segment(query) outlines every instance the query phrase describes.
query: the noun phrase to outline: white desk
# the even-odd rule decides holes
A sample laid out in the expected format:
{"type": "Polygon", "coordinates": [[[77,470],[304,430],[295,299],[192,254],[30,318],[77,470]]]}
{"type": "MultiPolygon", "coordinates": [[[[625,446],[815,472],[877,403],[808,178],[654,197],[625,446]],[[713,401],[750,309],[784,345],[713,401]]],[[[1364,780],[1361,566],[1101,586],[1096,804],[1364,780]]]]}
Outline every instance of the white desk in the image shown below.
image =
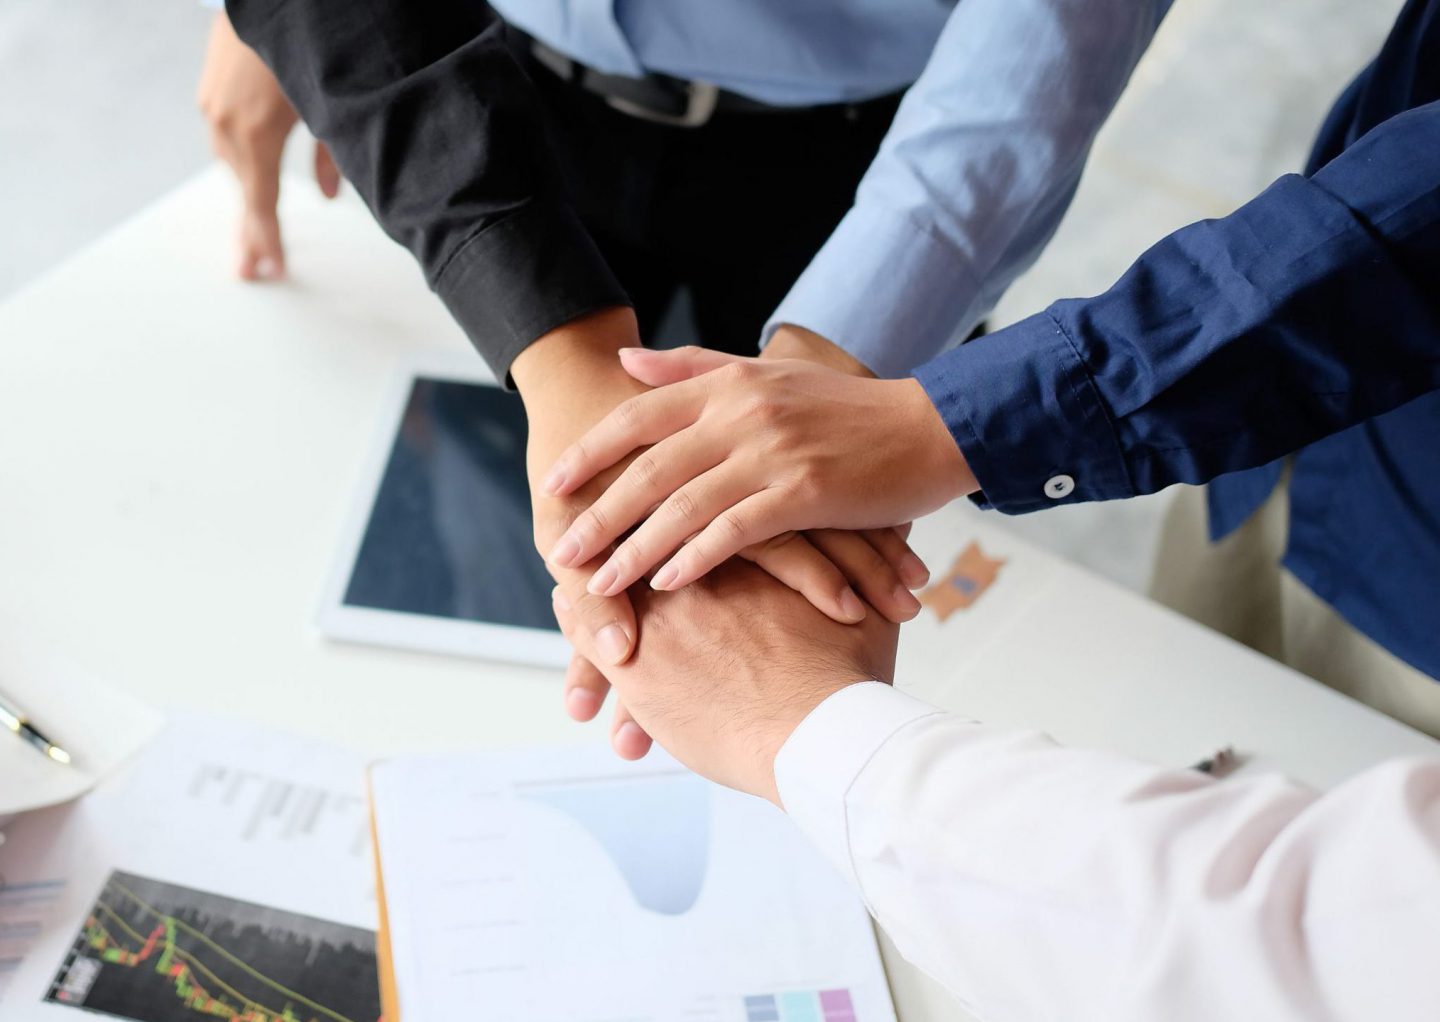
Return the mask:
{"type": "MultiPolygon", "coordinates": [[[[538,670],[327,644],[312,628],[315,605],[392,372],[410,351],[467,347],[405,252],[387,241],[357,204],[323,204],[307,181],[290,183],[284,217],[295,280],[283,286],[247,286],[229,277],[235,194],[220,172],[195,180],[0,308],[0,621],[50,641],[149,701],[235,715],[372,751],[603,739],[603,724],[581,728],[561,715],[558,677],[538,670]]],[[[971,537],[1009,561],[989,594],[942,626],[928,614],[906,629],[900,679],[943,705],[993,722],[1041,727],[1060,737],[1180,765],[1231,742],[1315,784],[1328,785],[1385,756],[1435,750],[1429,740],[1005,534],[1002,519],[959,507],[917,528],[917,541],[938,573],[971,537]]],[[[908,1022],[963,1018],[947,996],[888,953],[901,1016],[908,1022]]]]}

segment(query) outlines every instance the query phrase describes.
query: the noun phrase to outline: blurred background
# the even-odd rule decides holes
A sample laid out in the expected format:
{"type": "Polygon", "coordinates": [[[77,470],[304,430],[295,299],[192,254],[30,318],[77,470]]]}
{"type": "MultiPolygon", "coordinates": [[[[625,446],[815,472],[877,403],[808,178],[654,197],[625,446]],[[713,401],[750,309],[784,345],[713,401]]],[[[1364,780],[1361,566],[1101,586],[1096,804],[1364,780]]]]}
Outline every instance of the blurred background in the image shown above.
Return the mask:
{"type": "MultiPolygon", "coordinates": [[[[1009,293],[991,320],[997,327],[1023,317],[1058,297],[1094,294],[1116,278],[1143,248],[1183,223],[1226,214],[1281,174],[1300,169],[1320,119],[1348,80],[1371,58],[1401,5],[1399,0],[1178,0],[1097,146],[1074,205],[1044,258],[1009,293]]],[[[212,11],[184,0],[0,0],[0,141],[0,299],[14,292],[209,164],[206,133],[193,101],[212,11]]],[[[1144,589],[1161,512],[1168,494],[1113,504],[1069,506],[1006,522],[1013,529],[1133,589],[1144,589]]],[[[292,140],[287,157],[291,187],[310,187],[307,147],[292,140]]],[[[673,314],[668,333],[684,334],[683,307],[673,314]]],[[[228,235],[213,242],[228,251],[235,241],[228,235]]],[[[291,255],[297,265],[306,258],[302,248],[291,255]]]]}

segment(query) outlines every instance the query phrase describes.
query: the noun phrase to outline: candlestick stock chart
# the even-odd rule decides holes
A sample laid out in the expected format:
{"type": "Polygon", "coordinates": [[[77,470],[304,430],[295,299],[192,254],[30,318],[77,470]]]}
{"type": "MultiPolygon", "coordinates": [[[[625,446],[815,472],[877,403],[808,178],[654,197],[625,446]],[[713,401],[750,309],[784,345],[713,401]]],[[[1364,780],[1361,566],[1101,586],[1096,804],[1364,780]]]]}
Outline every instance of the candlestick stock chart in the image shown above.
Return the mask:
{"type": "Polygon", "coordinates": [[[87,915],[45,997],[47,1001],[140,1022],[199,1022],[202,1018],[230,1022],[375,1022],[380,1016],[373,932],[116,871],[111,874],[87,915]]]}

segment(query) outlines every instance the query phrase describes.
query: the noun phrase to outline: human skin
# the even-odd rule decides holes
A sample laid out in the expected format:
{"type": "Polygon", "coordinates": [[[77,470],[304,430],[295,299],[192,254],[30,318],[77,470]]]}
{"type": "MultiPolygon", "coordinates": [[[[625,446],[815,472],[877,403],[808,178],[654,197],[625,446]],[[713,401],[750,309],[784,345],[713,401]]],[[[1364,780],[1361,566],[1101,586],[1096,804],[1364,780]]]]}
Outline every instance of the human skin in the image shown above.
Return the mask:
{"type": "MultiPolygon", "coordinates": [[[[795,728],[825,699],[847,685],[872,680],[892,682],[899,626],[874,613],[855,626],[830,621],[792,591],[744,561],[731,561],[684,590],[670,593],[637,590],[634,601],[646,627],[637,655],[624,664],[607,666],[604,671],[636,721],[670,753],[702,776],[781,805],[774,774],[775,757],[795,728]]],[[[583,656],[594,652],[592,634],[578,624],[583,611],[560,586],[554,594],[557,621],[583,656]]]]}

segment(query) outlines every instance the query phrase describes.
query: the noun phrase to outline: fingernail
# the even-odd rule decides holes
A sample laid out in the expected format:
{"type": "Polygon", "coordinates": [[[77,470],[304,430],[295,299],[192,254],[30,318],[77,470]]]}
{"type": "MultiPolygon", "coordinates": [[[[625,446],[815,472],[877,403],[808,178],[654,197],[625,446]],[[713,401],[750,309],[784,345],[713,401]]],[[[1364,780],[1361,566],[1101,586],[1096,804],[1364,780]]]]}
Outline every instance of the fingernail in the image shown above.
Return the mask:
{"type": "Polygon", "coordinates": [[[561,587],[556,586],[552,592],[552,601],[557,608],[563,612],[568,612],[572,609],[572,605],[570,601],[563,591],[561,587]]]}
{"type": "Polygon", "coordinates": [[[839,603],[841,611],[849,620],[857,622],[861,620],[867,615],[863,604],[851,587],[847,587],[840,592],[839,603]]]}
{"type": "Polygon", "coordinates": [[[566,473],[562,465],[557,464],[549,472],[541,485],[546,494],[555,495],[565,483],[566,473]]]}
{"type": "Polygon", "coordinates": [[[586,588],[592,595],[603,596],[609,596],[618,576],[617,569],[608,564],[597,571],[591,578],[586,588]]]}
{"type": "Polygon", "coordinates": [[[893,595],[902,613],[907,615],[907,620],[920,612],[922,606],[912,592],[903,586],[898,586],[894,591],[893,595]]]}
{"type": "Polygon", "coordinates": [[[587,721],[593,718],[599,710],[601,703],[599,695],[589,689],[573,688],[566,697],[567,712],[576,720],[587,721]]]}
{"type": "Polygon", "coordinates": [[[616,730],[612,743],[618,752],[623,746],[643,741],[646,733],[633,721],[627,721],[616,730]]]}
{"type": "Polygon", "coordinates": [[[626,347],[619,350],[622,357],[629,354],[639,353],[648,349],[641,347],[626,347]]]}
{"type": "Polygon", "coordinates": [[[902,560],[899,571],[904,582],[912,589],[923,587],[928,582],[930,577],[928,569],[918,556],[912,553],[905,556],[902,560]]]}
{"type": "Polygon", "coordinates": [[[630,638],[622,626],[612,623],[600,630],[596,637],[597,648],[610,664],[617,665],[623,662],[628,655],[630,648],[630,638]]]}
{"type": "Polygon", "coordinates": [[[549,558],[552,563],[564,567],[572,566],[580,552],[580,543],[578,539],[567,533],[553,547],[549,558]]]}
{"type": "Polygon", "coordinates": [[[667,591],[679,576],[679,569],[672,564],[666,564],[653,578],[651,584],[652,589],[659,591],[667,591]]]}

